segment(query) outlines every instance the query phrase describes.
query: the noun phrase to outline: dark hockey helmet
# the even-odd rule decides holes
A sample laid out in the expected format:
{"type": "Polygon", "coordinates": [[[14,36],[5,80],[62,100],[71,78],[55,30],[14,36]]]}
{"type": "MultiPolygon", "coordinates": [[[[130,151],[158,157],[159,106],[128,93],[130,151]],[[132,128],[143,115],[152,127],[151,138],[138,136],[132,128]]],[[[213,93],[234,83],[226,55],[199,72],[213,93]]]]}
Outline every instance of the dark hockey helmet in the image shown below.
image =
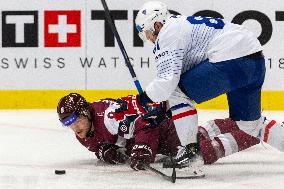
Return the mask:
{"type": "Polygon", "coordinates": [[[90,120],[90,105],[86,100],[84,97],[77,93],[71,93],[61,98],[58,103],[57,108],[57,112],[59,119],[64,126],[68,126],[75,122],[77,120],[78,116],[82,115],[88,117],[90,120]]]}

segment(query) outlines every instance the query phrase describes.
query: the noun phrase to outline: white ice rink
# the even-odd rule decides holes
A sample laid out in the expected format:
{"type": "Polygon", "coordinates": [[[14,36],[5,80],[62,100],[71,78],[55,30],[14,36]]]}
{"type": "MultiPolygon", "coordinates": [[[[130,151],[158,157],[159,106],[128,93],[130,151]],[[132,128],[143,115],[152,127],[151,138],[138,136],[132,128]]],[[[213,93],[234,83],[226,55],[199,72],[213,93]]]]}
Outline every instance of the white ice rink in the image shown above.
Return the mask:
{"type": "MultiPolygon", "coordinates": [[[[150,188],[173,189],[177,188],[192,189],[201,189],[205,188],[220,189],[284,189],[284,154],[274,149],[267,145],[258,145],[245,151],[237,153],[231,156],[225,158],[212,165],[203,167],[206,174],[205,179],[193,180],[179,180],[174,184],[164,180],[151,172],[145,171],[136,172],[127,166],[112,166],[106,165],[95,158],[95,155],[88,151],[75,139],[74,134],[60,126],[55,111],[47,110],[24,110],[19,111],[0,111],[0,189],[28,189],[32,188],[45,189],[103,189],[107,188],[130,189],[143,189],[150,188]],[[54,169],[66,169],[66,175],[54,175],[54,169]]],[[[200,119],[200,123],[204,123],[207,120],[215,118],[223,118],[228,115],[223,111],[199,111],[200,119]]],[[[263,112],[267,117],[275,119],[278,121],[284,120],[284,112],[263,112]]]]}

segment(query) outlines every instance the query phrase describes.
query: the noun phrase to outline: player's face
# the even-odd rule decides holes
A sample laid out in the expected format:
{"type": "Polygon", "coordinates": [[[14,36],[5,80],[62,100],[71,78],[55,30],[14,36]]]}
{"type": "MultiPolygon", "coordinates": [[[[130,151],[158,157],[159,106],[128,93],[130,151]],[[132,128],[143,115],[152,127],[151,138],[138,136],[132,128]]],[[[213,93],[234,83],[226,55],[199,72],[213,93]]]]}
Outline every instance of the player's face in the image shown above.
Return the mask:
{"type": "Polygon", "coordinates": [[[75,122],[69,126],[75,133],[78,137],[82,138],[86,138],[86,136],[88,132],[89,131],[91,126],[91,122],[89,121],[87,117],[81,116],[79,116],[75,122]]]}
{"type": "Polygon", "coordinates": [[[151,31],[147,30],[146,29],[145,34],[147,39],[154,43],[155,43],[156,39],[157,39],[157,35],[154,35],[151,31]]]}
{"type": "Polygon", "coordinates": [[[146,38],[152,42],[153,42],[154,44],[157,39],[159,33],[163,26],[164,25],[160,22],[155,22],[154,27],[155,30],[156,31],[152,32],[148,30],[145,31],[146,38]]]}

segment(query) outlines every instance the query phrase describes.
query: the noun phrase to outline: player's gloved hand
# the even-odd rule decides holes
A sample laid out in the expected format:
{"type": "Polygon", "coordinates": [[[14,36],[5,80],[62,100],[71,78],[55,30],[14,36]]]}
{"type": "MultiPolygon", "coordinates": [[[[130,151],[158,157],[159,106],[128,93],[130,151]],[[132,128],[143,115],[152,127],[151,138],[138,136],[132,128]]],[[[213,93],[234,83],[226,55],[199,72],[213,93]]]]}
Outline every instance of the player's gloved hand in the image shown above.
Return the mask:
{"type": "Polygon", "coordinates": [[[114,164],[124,164],[127,159],[126,156],[125,156],[119,151],[120,147],[116,145],[107,143],[104,143],[99,146],[99,150],[97,155],[99,159],[107,163],[114,164]]]}
{"type": "Polygon", "coordinates": [[[147,145],[143,144],[138,144],[134,145],[131,152],[130,161],[130,167],[135,170],[137,171],[140,170],[145,170],[145,165],[150,165],[151,160],[152,152],[151,148],[147,145]]]}
{"type": "Polygon", "coordinates": [[[166,101],[164,101],[158,104],[153,104],[148,106],[148,112],[146,112],[146,113],[142,115],[142,117],[144,120],[151,119],[155,119],[160,116],[166,116],[167,108],[166,101]]]}
{"type": "Polygon", "coordinates": [[[147,112],[141,116],[143,120],[150,122],[149,127],[153,128],[159,126],[160,122],[167,117],[167,110],[166,101],[165,101],[158,104],[151,105],[151,108],[149,107],[147,112]]]}
{"type": "Polygon", "coordinates": [[[154,103],[148,96],[144,90],[141,94],[139,94],[136,96],[138,104],[140,104],[147,112],[150,111],[148,108],[152,108],[147,105],[153,103],[154,103]]]}

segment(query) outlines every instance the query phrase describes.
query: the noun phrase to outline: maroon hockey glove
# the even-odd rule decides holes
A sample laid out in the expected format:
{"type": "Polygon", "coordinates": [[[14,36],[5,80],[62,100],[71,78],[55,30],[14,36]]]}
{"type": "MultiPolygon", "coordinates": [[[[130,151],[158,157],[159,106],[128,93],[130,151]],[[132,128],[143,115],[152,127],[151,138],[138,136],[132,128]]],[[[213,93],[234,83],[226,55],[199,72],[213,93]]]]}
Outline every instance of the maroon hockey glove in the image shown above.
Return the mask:
{"type": "Polygon", "coordinates": [[[137,144],[133,146],[130,159],[130,167],[135,170],[137,171],[140,170],[145,170],[145,165],[149,165],[151,161],[152,152],[151,148],[147,145],[141,144],[137,144]]]}
{"type": "Polygon", "coordinates": [[[120,152],[117,150],[121,148],[117,146],[117,145],[105,143],[104,143],[99,146],[98,158],[103,161],[107,163],[114,164],[124,164],[126,160],[125,156],[122,155],[121,152],[120,152]]]}

